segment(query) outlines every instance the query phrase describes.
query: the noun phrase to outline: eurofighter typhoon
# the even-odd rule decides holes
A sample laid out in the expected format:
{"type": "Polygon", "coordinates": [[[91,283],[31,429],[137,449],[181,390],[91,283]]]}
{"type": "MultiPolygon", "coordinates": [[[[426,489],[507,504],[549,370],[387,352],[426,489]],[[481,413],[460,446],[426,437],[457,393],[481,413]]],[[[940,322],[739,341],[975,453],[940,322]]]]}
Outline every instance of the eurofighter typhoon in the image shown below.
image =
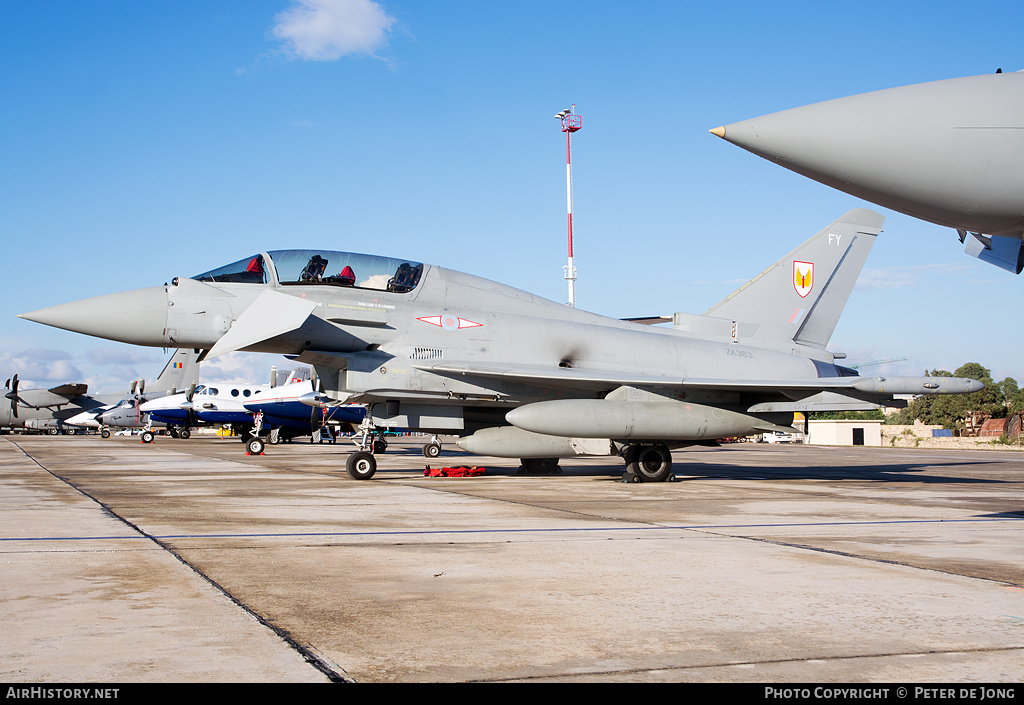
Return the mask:
{"type": "Polygon", "coordinates": [[[981,382],[958,378],[859,377],[856,371],[837,364],[826,346],[885,218],[862,208],[846,214],[701,315],[676,313],[669,328],[615,319],[569,307],[487,279],[406,259],[324,250],[265,251],[191,278],[176,278],[168,285],[91,298],[23,314],[22,318],[94,336],[146,346],[204,349],[206,359],[237,350],[284,354],[315,367],[323,390],[312,403],[365,404],[363,447],[348,457],[347,470],[354,479],[368,479],[377,470],[372,444],[364,439],[386,427],[459,435],[458,446],[473,453],[522,459],[527,469],[551,468],[561,456],[621,454],[629,476],[644,482],[671,478],[671,448],[763,432],[790,430],[795,412],[878,408],[880,404],[895,405],[893,394],[965,393],[980,390],[981,382]]]}

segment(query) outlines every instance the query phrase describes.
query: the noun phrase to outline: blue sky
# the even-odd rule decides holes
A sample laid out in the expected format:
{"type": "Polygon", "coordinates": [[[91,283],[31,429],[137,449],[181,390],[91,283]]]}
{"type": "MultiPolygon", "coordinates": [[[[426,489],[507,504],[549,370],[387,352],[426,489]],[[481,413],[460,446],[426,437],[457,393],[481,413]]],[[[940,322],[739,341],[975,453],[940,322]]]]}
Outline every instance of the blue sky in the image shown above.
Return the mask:
{"type": "MultiPolygon", "coordinates": [[[[467,271],[564,302],[565,220],[564,139],[553,113],[575,102],[584,127],[573,139],[574,209],[579,307],[618,317],[702,311],[851,208],[873,206],[777,167],[707,133],[715,126],[831,98],[924,81],[1024,68],[1019,39],[1024,6],[1016,2],[705,3],[653,2],[512,3],[404,0],[181,0],[171,3],[0,0],[0,231],[5,265],[0,304],[0,377],[19,376],[35,386],[87,380],[93,391],[118,392],[133,378],[155,376],[166,358],[162,350],[127,346],[55,330],[14,317],[17,313],[91,296],[153,285],[204,271],[261,250],[306,247],[363,251],[414,259],[467,271]],[[320,9],[310,22],[294,12],[320,9]]],[[[904,357],[908,360],[864,371],[912,375],[974,361],[1024,382],[1023,339],[1016,310],[1024,280],[965,256],[954,232],[879,208],[888,220],[830,345],[853,363],[904,357]]],[[[205,379],[266,378],[275,357],[237,353],[204,367],[205,379]]]]}

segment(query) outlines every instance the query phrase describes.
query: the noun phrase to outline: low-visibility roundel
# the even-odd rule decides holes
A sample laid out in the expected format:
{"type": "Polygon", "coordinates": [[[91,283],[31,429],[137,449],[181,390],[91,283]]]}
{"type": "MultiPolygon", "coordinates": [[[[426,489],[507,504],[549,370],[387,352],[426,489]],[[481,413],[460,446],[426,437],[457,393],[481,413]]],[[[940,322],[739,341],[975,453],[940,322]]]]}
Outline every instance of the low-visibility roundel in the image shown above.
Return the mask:
{"type": "Polygon", "coordinates": [[[417,320],[437,326],[449,331],[475,327],[481,327],[483,324],[478,323],[449,314],[439,315],[441,316],[420,317],[417,320]]]}

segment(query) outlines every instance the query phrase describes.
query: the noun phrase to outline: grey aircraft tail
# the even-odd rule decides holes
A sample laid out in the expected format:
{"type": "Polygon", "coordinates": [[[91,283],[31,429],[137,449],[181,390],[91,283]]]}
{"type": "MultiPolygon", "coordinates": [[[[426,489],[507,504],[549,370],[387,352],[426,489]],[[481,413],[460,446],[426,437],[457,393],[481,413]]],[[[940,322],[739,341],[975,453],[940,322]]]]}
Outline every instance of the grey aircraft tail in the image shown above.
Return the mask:
{"type": "Polygon", "coordinates": [[[147,388],[147,392],[168,392],[172,390],[183,391],[188,389],[192,383],[198,383],[200,368],[198,361],[199,352],[189,349],[178,349],[172,356],[165,366],[156,380],[147,388]]]}
{"type": "MultiPolygon", "coordinates": [[[[707,311],[704,315],[727,324],[734,341],[766,344],[797,344],[819,349],[825,349],[884,221],[884,216],[866,209],[854,209],[835,221],[707,311]]],[[[715,328],[704,322],[703,328],[715,328]]]]}

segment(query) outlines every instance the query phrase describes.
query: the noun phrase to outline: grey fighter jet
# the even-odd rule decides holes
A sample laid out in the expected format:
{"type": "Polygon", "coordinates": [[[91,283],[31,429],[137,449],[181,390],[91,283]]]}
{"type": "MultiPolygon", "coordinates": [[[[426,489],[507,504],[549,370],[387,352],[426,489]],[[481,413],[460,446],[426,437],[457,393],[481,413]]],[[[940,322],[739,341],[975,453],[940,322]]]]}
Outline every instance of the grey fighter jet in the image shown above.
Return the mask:
{"type": "Polygon", "coordinates": [[[87,334],[143,345],[206,348],[207,358],[236,350],[281,353],[315,366],[324,394],[336,403],[362,403],[370,409],[363,422],[363,449],[348,457],[347,469],[354,479],[370,478],[377,467],[368,438],[386,426],[461,436],[459,446],[473,453],[521,458],[528,469],[551,468],[561,456],[622,454],[629,478],[657,482],[672,477],[670,449],[727,437],[790,429],[795,412],[872,408],[893,403],[893,394],[965,393],[981,389],[980,382],[957,378],[861,378],[855,370],[836,364],[827,344],[884,219],[870,210],[853,210],[824,229],[702,315],[677,313],[670,328],[614,319],[556,303],[483,278],[409,260],[322,250],[267,251],[191,278],[176,278],[169,285],[98,297],[22,314],[23,318],[87,334]]]}
{"type": "Polygon", "coordinates": [[[950,79],[883,90],[804,106],[715,128],[710,132],[755,154],[819,182],[887,208],[956,230],[967,254],[1018,274],[1024,267],[1024,173],[1018,160],[1024,151],[1024,73],[1017,72],[950,79]]]}

